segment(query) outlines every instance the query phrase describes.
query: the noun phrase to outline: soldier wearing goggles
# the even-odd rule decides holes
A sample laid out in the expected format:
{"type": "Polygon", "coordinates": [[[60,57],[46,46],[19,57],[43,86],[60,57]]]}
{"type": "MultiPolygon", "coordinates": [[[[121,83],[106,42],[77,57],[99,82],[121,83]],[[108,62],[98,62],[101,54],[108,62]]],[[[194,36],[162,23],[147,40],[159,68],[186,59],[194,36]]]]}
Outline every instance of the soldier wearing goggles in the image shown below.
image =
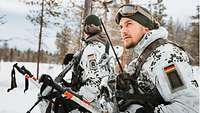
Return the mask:
{"type": "Polygon", "coordinates": [[[138,58],[130,63],[125,74],[123,73],[118,75],[117,91],[116,95],[119,100],[119,105],[120,111],[124,111],[132,113],[198,113],[199,99],[198,94],[198,90],[192,83],[193,77],[193,73],[192,68],[189,62],[189,58],[185,51],[176,44],[167,40],[168,34],[167,30],[165,28],[161,27],[148,10],[140,6],[136,5],[127,4],[120,7],[117,13],[115,18],[116,22],[120,27],[120,31],[122,39],[124,46],[128,49],[132,49],[138,54],[138,58]],[[130,92],[131,89],[135,91],[130,92]],[[132,87],[129,87],[131,83],[132,87]]]}

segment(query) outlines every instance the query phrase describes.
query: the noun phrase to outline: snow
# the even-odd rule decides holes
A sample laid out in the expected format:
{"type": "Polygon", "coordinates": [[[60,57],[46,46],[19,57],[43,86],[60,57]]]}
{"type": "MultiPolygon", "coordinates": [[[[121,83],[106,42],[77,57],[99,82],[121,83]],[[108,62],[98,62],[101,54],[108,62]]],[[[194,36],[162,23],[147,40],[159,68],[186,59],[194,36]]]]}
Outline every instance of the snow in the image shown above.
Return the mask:
{"type": "MultiPolygon", "coordinates": [[[[31,83],[29,83],[29,89],[26,93],[22,92],[24,91],[24,79],[22,75],[16,71],[16,75],[17,83],[18,87],[13,90],[12,90],[9,92],[7,92],[7,89],[10,88],[10,74],[12,69],[12,65],[17,62],[5,62],[1,61],[0,64],[0,108],[0,113],[26,113],[33,105],[36,101],[37,99],[37,95],[39,91],[40,90],[31,83]]],[[[49,64],[40,64],[40,73],[43,73],[51,75],[53,78],[58,75],[61,71],[62,70],[62,66],[61,65],[49,64]]],[[[28,69],[34,74],[36,73],[36,63],[20,62],[18,62],[18,66],[23,66],[23,65],[28,69]]],[[[193,67],[194,71],[194,76],[196,80],[200,83],[200,76],[199,78],[200,73],[200,69],[198,66],[194,66],[196,67],[193,67]]],[[[39,107],[37,105],[32,111],[31,113],[40,113],[39,107]]]]}
{"type": "MultiPolygon", "coordinates": [[[[26,93],[24,93],[24,79],[22,75],[16,70],[15,73],[16,71],[17,88],[14,89],[9,92],[7,92],[7,89],[10,88],[10,74],[12,69],[12,65],[17,62],[2,62],[1,60],[0,65],[0,108],[0,113],[25,113],[33,106],[37,99],[37,95],[39,91],[37,87],[33,85],[30,81],[29,86],[29,91],[28,89],[26,93]]],[[[52,77],[54,77],[60,73],[62,68],[61,65],[44,64],[40,64],[40,73],[46,73],[44,74],[55,75],[52,77]]],[[[23,65],[28,69],[34,74],[36,73],[36,63],[18,62],[19,67],[20,66],[24,66],[23,65]]],[[[39,107],[37,105],[32,111],[31,113],[40,113],[39,107]]]]}

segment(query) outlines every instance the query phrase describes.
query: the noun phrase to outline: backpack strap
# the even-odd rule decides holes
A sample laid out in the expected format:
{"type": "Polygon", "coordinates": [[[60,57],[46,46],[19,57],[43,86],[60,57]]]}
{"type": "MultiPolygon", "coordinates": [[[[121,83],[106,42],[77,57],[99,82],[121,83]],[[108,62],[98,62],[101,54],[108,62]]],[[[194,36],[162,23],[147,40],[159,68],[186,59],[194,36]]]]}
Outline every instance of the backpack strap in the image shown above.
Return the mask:
{"type": "MultiPolygon", "coordinates": [[[[139,91],[137,82],[136,81],[140,73],[140,71],[142,68],[142,67],[146,60],[155,49],[160,46],[169,43],[169,41],[165,39],[159,38],[161,39],[158,39],[153,42],[145,48],[145,49],[141,54],[137,60],[136,71],[133,76],[132,83],[133,88],[136,95],[139,94],[137,95],[141,95],[140,91],[139,91]]],[[[161,103],[165,105],[166,105],[170,103],[165,102],[162,97],[161,97],[159,92],[158,92],[157,88],[152,89],[156,91],[153,92],[157,92],[151,95],[155,95],[153,96],[158,95],[155,97],[159,97],[158,98],[154,98],[150,96],[150,99],[151,97],[153,101],[151,101],[149,102],[153,105],[158,105],[158,103],[161,103]]],[[[147,97],[149,96],[147,95],[146,95],[147,97]]]]}
{"type": "MultiPolygon", "coordinates": [[[[176,43],[173,42],[166,39],[161,38],[159,39],[158,39],[153,42],[145,48],[145,49],[141,54],[139,57],[137,62],[139,63],[136,65],[136,71],[135,75],[137,76],[134,76],[134,79],[137,78],[140,73],[140,71],[142,67],[146,60],[154,50],[158,47],[162,45],[169,44],[171,44],[179,48],[184,51],[186,50],[181,46],[176,43]]],[[[190,58],[189,58],[190,60],[192,59],[190,58]]]]}
{"type": "Polygon", "coordinates": [[[158,39],[153,42],[145,48],[145,49],[140,55],[137,60],[136,69],[136,70],[132,77],[132,81],[131,83],[135,92],[135,94],[140,94],[140,91],[138,90],[138,86],[136,81],[140,73],[140,71],[142,68],[142,67],[146,60],[155,49],[161,45],[163,45],[167,43],[168,41],[164,39],[160,38],[161,39],[158,39]]]}
{"type": "Polygon", "coordinates": [[[105,46],[105,53],[108,54],[109,54],[109,51],[110,45],[108,41],[105,46]]]}
{"type": "Polygon", "coordinates": [[[168,41],[168,40],[160,38],[160,39],[155,40],[155,41],[146,47],[144,51],[143,51],[139,57],[137,62],[138,64],[136,66],[136,72],[134,76],[134,79],[137,79],[138,75],[139,77],[140,71],[142,68],[142,67],[146,60],[155,49],[160,46],[168,43],[172,43],[174,46],[174,43],[168,41]]]}

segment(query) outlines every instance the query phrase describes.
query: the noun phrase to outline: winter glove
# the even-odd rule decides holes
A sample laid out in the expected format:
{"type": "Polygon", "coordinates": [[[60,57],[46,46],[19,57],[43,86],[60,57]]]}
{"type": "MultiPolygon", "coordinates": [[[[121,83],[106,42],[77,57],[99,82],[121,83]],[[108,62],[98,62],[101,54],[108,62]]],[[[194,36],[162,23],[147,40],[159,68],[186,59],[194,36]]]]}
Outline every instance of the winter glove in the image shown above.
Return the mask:
{"type": "Polygon", "coordinates": [[[39,80],[39,83],[43,82],[41,83],[43,83],[40,89],[40,92],[41,96],[45,96],[51,92],[53,91],[52,85],[53,87],[53,82],[52,78],[48,75],[44,74],[43,73],[39,80]]]}
{"type": "MultiPolygon", "coordinates": [[[[119,110],[123,112],[124,111],[131,105],[134,104],[140,105],[144,107],[144,110],[148,111],[148,113],[153,113],[153,108],[151,104],[149,102],[152,100],[148,98],[150,97],[147,97],[142,95],[138,95],[127,93],[121,90],[119,92],[119,89],[116,93],[116,97],[118,101],[119,110]]],[[[140,110],[139,109],[138,113],[142,112],[140,110]]]]}
{"type": "Polygon", "coordinates": [[[61,92],[60,92],[56,90],[54,90],[54,82],[52,78],[48,75],[46,74],[42,74],[42,75],[39,80],[39,83],[43,82],[42,83],[42,85],[40,89],[39,98],[41,98],[45,99],[50,100],[54,98],[61,97],[61,92]]]}
{"type": "Polygon", "coordinates": [[[151,110],[150,112],[149,109],[142,107],[141,108],[137,109],[135,113],[155,113],[151,110]]]}
{"type": "Polygon", "coordinates": [[[127,110],[128,106],[129,108],[130,106],[135,104],[136,105],[140,105],[144,107],[137,109],[135,113],[154,113],[154,111],[153,107],[146,104],[143,104],[143,102],[136,100],[130,99],[128,100],[121,100],[118,104],[119,109],[121,112],[125,112],[123,111],[127,110]]]}

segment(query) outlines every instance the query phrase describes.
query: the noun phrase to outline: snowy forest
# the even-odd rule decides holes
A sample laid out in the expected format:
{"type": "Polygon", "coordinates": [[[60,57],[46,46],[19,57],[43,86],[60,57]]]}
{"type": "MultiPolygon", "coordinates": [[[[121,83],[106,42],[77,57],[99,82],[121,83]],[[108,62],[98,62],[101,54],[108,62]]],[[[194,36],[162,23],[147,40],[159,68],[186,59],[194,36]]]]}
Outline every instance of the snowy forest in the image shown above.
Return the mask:
{"type": "MultiPolygon", "coordinates": [[[[0,0],[0,76],[1,74],[0,85],[0,113],[48,113],[54,110],[60,112],[61,110],[55,110],[55,105],[61,108],[65,105],[71,109],[71,103],[65,103],[61,104],[56,102],[56,99],[61,97],[65,100],[69,100],[77,103],[79,108],[75,105],[76,109],[69,113],[79,113],[78,109],[83,107],[90,111],[95,110],[100,106],[106,105],[106,113],[110,113],[108,108],[113,108],[116,112],[121,105],[115,103],[117,91],[123,92],[126,87],[116,88],[121,80],[126,85],[131,93],[124,93],[122,98],[129,97],[129,94],[135,93],[139,104],[144,100],[145,106],[140,108],[147,107],[155,108],[155,112],[163,112],[168,109],[172,111],[175,104],[174,113],[181,111],[191,112],[186,110],[188,108],[195,112],[198,99],[194,96],[199,96],[186,82],[190,81],[192,85],[199,89],[200,78],[199,57],[200,52],[199,48],[200,40],[199,42],[200,4],[195,5],[195,12],[192,13],[188,11],[191,15],[187,21],[182,18],[177,19],[176,17],[170,15],[166,12],[168,9],[165,2],[171,0],[0,0]],[[137,1],[144,1],[140,5],[149,9],[159,23],[169,31],[168,39],[184,49],[188,54],[192,64],[191,68],[186,69],[187,66],[180,64],[182,68],[178,68],[173,64],[163,68],[162,73],[165,72],[166,77],[160,74],[161,70],[155,69],[159,76],[147,76],[148,73],[141,68],[143,64],[139,62],[134,73],[138,77],[133,81],[129,81],[136,77],[131,77],[132,73],[125,73],[127,66],[137,55],[131,49],[125,49],[121,40],[120,29],[114,19],[116,13],[121,5],[130,3],[137,4],[137,1]],[[91,14],[96,14],[102,21],[114,46],[123,47],[116,50],[121,55],[117,56],[121,60],[113,61],[114,69],[107,69],[105,65],[112,59],[108,58],[105,63],[103,61],[100,69],[104,70],[99,74],[98,68],[93,68],[88,71],[87,78],[79,75],[87,75],[86,70],[84,73],[80,64],[76,65],[77,56],[67,65],[62,65],[66,54],[79,52],[84,47],[82,38],[86,37],[83,29],[85,17],[91,14]],[[94,107],[92,102],[87,101],[82,93],[73,91],[75,87],[87,86],[89,82],[95,86],[85,92],[95,91],[98,83],[98,90],[102,93],[98,95],[99,101],[104,103],[94,107]],[[155,106],[151,103],[146,102],[153,100],[157,96],[161,97],[162,101],[165,101],[163,97],[172,98],[172,101],[159,104],[155,106]],[[143,86],[145,90],[141,90],[143,97],[148,97],[141,100],[137,98],[137,94],[139,90],[139,83],[143,86]],[[168,97],[168,89],[167,85],[170,85],[176,83],[174,88],[168,97]],[[113,90],[100,90],[107,88],[99,83],[103,81],[113,90]],[[20,23],[19,15],[26,21],[25,23],[20,23]],[[18,10],[21,12],[17,15],[11,11],[18,10]],[[39,101],[50,102],[47,106],[39,101]],[[113,76],[110,72],[115,71],[117,76],[113,76]],[[117,105],[111,106],[106,102],[113,103],[117,105]],[[18,30],[23,29],[27,34],[18,30]],[[165,78],[172,81],[168,83],[165,78]],[[175,90],[180,91],[175,95],[175,90]],[[147,95],[142,91],[148,91],[147,95]],[[10,16],[10,11],[14,15],[10,16]],[[62,87],[60,82],[62,77],[62,87]],[[145,86],[150,86],[150,90],[145,86]],[[47,89],[47,93],[42,94],[47,89]],[[95,79],[91,78],[95,75],[95,79]],[[90,70],[95,70],[94,73],[90,70]],[[108,75],[104,76],[105,72],[108,75]],[[30,86],[28,81],[31,81],[30,86]],[[137,90],[134,89],[136,85],[137,90]],[[154,89],[156,92],[154,96],[154,89]],[[109,96],[111,92],[111,99],[109,96]],[[141,76],[138,78],[139,73],[141,76]],[[12,2],[12,5],[8,5],[12,2]],[[17,29],[11,29],[14,27],[17,29]],[[74,80],[76,83],[74,86],[74,80]],[[179,70],[184,70],[183,72],[179,70]],[[125,79],[120,79],[120,77],[125,79]],[[55,93],[55,98],[53,97],[55,93]]],[[[173,4],[173,7],[178,8],[181,4],[173,4]]],[[[93,61],[89,66],[93,67],[93,61]]],[[[131,102],[128,98],[126,98],[127,102],[131,102]]],[[[125,99],[120,100],[118,100],[123,103],[125,99]]],[[[186,8],[187,4],[182,7],[186,8]]],[[[113,65],[112,62],[108,65],[113,65]]],[[[153,71],[149,74],[154,74],[153,71]]],[[[118,94],[121,99],[122,96],[118,94]]],[[[133,69],[128,71],[132,72],[133,69]]],[[[184,13],[180,11],[180,14],[184,13]]],[[[62,111],[65,112],[65,108],[62,111]]],[[[102,59],[104,59],[103,54],[102,59]]],[[[136,109],[138,109],[136,104],[136,109]]],[[[112,113],[117,113],[113,111],[112,113]]]]}
{"type": "MultiPolygon", "coordinates": [[[[23,3],[29,7],[29,12],[26,16],[26,19],[31,22],[35,26],[37,26],[38,30],[38,35],[35,37],[38,38],[38,45],[38,51],[31,50],[29,47],[27,50],[20,50],[17,48],[10,48],[8,43],[11,39],[0,39],[1,46],[0,47],[0,59],[4,61],[16,61],[31,62],[54,63],[58,64],[62,63],[63,58],[66,53],[73,53],[81,48],[81,40],[84,36],[83,29],[83,21],[85,17],[89,14],[95,14],[101,17],[111,38],[114,45],[121,45],[120,38],[119,30],[118,26],[114,23],[114,17],[117,10],[122,4],[129,3],[134,3],[134,0],[65,0],[18,0],[23,3]],[[43,37],[47,34],[46,30],[53,27],[57,29],[56,34],[56,40],[55,42],[57,50],[55,53],[52,53],[43,49],[41,45],[43,45],[43,37]]],[[[191,18],[187,25],[180,20],[174,20],[174,18],[168,16],[165,12],[166,8],[162,0],[154,0],[154,2],[148,2],[144,4],[159,21],[169,32],[169,39],[177,43],[183,47],[191,56],[193,66],[199,64],[199,18],[200,6],[197,5],[195,15],[191,15],[191,18]],[[167,16],[170,19],[166,19],[167,16]]],[[[133,55],[131,51],[125,50],[124,51],[122,58],[123,63],[127,64],[130,60],[131,56],[133,55]]],[[[9,23],[9,21],[6,21],[7,16],[4,12],[0,12],[0,27],[5,24],[9,23]]]]}

